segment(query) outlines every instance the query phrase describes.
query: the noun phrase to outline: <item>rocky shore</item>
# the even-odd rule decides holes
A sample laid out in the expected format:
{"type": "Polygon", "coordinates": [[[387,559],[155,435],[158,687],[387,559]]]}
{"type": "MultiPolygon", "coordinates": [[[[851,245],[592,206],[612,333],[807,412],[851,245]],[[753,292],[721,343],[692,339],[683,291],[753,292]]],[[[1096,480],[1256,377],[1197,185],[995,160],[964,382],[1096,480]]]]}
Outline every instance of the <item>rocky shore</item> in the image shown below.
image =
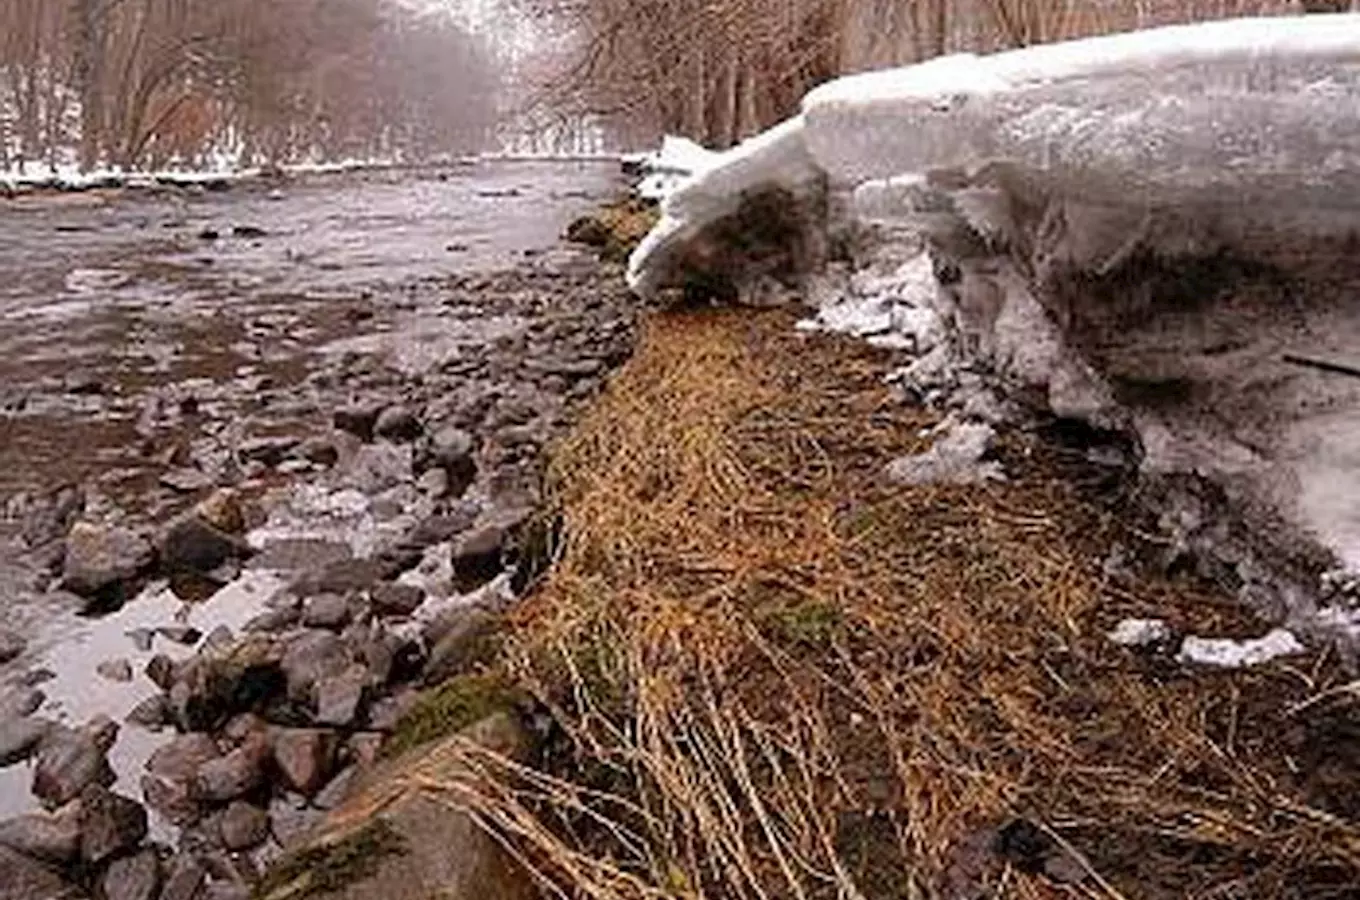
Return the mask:
{"type": "MultiPolygon", "coordinates": [[[[170,592],[185,604],[169,622],[127,631],[125,653],[95,661],[96,680],[145,686],[140,702],[79,723],[54,721],[43,710],[49,671],[31,669],[0,695],[0,766],[27,773],[36,809],[0,823],[0,895],[17,900],[94,896],[114,900],[247,897],[269,867],[314,826],[420,717],[422,692],[476,669],[499,615],[525,585],[546,548],[545,526],[536,520],[543,452],[631,350],[633,315],[620,275],[583,253],[545,263],[423,284],[417,289],[478,327],[478,337],[410,363],[422,347],[384,338],[379,321],[401,307],[403,297],[377,298],[353,347],[308,374],[304,385],[330,405],[284,429],[275,415],[265,430],[245,421],[220,422],[213,436],[156,457],[160,519],[149,520],[83,484],[9,499],[4,516],[49,594],[93,614],[119,610],[151,594],[170,592]],[[211,628],[195,620],[193,609],[235,591],[249,598],[211,628]],[[117,747],[131,735],[149,751],[136,771],[120,771],[117,747]]],[[[204,404],[189,394],[159,408],[166,428],[177,427],[204,404]]],[[[0,658],[21,657],[24,638],[0,633],[0,658]]],[[[256,385],[277,406],[298,386],[256,385]]]]}

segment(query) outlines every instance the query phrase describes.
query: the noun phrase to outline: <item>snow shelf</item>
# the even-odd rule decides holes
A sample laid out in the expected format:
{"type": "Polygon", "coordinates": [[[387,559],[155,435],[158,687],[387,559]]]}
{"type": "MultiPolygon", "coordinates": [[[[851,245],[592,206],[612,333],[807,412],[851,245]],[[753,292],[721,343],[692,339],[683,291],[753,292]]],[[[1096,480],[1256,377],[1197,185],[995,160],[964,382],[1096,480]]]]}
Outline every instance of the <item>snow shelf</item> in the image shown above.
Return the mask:
{"type": "Polygon", "coordinates": [[[821,86],[805,98],[801,115],[717,157],[701,174],[684,182],[665,202],[659,230],[633,255],[629,281],[643,294],[656,290],[676,254],[673,249],[731,210],[741,193],[767,185],[796,186],[819,170],[837,184],[850,185],[943,169],[970,171],[1002,161],[1037,190],[1123,207],[1192,208],[1198,221],[1229,242],[1254,240],[1260,229],[1282,226],[1326,235],[1351,226],[1349,215],[1360,205],[1360,14],[1231,20],[1158,29],[1027,48],[987,56],[955,55],[910,67],[847,77],[821,86]]]}

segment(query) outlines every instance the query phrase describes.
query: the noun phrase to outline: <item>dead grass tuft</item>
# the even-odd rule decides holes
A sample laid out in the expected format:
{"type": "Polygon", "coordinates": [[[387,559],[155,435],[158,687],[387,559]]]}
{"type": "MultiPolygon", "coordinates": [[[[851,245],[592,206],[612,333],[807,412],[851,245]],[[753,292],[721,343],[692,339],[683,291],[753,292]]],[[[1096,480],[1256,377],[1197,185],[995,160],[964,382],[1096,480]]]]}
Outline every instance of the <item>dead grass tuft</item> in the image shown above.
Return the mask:
{"type": "Polygon", "coordinates": [[[1180,627],[1219,635],[1259,631],[1229,600],[1187,581],[1111,579],[1100,566],[1113,544],[1130,539],[1114,494],[1103,504],[1073,456],[1028,434],[1007,435],[1003,450],[1011,483],[963,488],[900,489],[880,476],[887,460],[920,447],[929,416],[892,400],[880,383],[888,361],[857,343],[795,335],[786,313],[705,312],[654,317],[635,357],[555,456],[551,485],[567,526],[561,561],[520,613],[508,643],[514,678],[550,709],[564,736],[543,766],[527,769],[486,754],[458,796],[561,896],[601,898],[1166,897],[1341,897],[1360,874],[1355,700],[1325,657],[1240,674],[1187,673],[1168,659],[1114,648],[1102,634],[1123,615],[1164,615],[1180,627]]]}

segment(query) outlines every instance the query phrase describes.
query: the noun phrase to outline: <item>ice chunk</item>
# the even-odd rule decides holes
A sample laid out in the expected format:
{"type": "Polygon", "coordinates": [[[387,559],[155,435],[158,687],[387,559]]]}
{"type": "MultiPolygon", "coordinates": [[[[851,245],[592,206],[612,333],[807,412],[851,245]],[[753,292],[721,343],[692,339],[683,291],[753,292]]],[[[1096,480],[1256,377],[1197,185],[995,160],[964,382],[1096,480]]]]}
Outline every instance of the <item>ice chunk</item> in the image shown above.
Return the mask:
{"type": "Polygon", "coordinates": [[[1288,629],[1276,628],[1260,638],[1246,640],[1218,639],[1187,636],[1177,657],[1182,662],[1225,668],[1240,668],[1260,665],[1280,657],[1301,653],[1306,649],[1288,629]]]}

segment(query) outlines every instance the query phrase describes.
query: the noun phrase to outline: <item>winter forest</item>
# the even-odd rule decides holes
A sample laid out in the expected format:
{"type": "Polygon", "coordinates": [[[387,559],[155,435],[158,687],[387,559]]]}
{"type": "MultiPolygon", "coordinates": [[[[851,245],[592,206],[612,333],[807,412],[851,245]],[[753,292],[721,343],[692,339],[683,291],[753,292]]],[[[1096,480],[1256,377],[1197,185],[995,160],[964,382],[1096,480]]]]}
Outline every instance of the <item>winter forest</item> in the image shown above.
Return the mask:
{"type": "Polygon", "coordinates": [[[878,0],[446,0],[418,5],[396,0],[0,0],[0,171],[37,167],[196,168],[360,159],[413,160],[487,150],[550,152],[630,148],[654,142],[663,133],[682,133],[713,147],[725,147],[789,115],[809,88],[841,74],[926,59],[946,52],[1021,46],[1054,39],[1206,18],[1344,7],[1345,0],[878,0]]]}

